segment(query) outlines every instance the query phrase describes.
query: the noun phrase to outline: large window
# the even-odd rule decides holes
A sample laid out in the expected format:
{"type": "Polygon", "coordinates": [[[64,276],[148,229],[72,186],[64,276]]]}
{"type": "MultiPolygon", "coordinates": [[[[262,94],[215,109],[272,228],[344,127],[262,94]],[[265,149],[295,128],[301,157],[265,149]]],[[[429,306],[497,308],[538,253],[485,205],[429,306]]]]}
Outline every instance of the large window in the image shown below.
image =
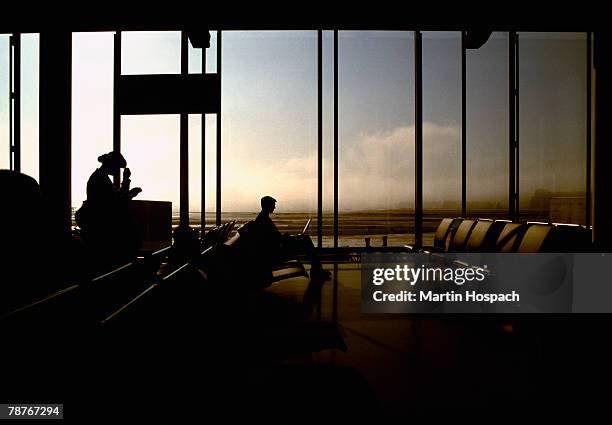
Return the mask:
{"type": "Polygon", "coordinates": [[[224,218],[236,220],[240,223],[254,218],[260,208],[260,197],[270,195],[278,200],[277,209],[273,218],[280,231],[295,233],[302,228],[309,217],[314,218],[309,232],[316,236],[317,191],[317,32],[227,32],[222,35],[222,207],[224,218]]]}
{"type": "Polygon", "coordinates": [[[344,31],[339,33],[338,119],[339,135],[339,246],[364,246],[364,237],[370,237],[372,245],[382,245],[382,237],[388,237],[388,245],[401,245],[414,242],[414,47],[413,32],[354,32],[344,31]]]}
{"type": "Polygon", "coordinates": [[[424,32],[422,37],[423,43],[423,162],[423,244],[432,245],[434,232],[443,217],[458,217],[461,213],[461,42],[461,32],[424,32]]]}
{"type": "Polygon", "coordinates": [[[520,193],[520,215],[522,220],[538,220],[585,224],[586,146],[586,35],[573,33],[519,33],[520,115],[520,159],[519,163],[520,193]]]}
{"type": "MultiPolygon", "coordinates": [[[[180,115],[135,115],[137,116],[121,116],[121,149],[132,171],[132,185],[144,189],[137,199],[143,199],[172,202],[173,224],[178,225],[180,189],[179,151],[180,145],[180,115]]],[[[181,32],[123,32],[122,37],[122,74],[178,74],[181,70],[181,32]]],[[[189,141],[199,140],[198,126],[194,119],[188,120],[189,133],[198,135],[189,141]]]]}
{"type": "MultiPolygon", "coordinates": [[[[217,32],[211,31],[211,46],[206,52],[206,72],[217,72],[217,60],[222,61],[222,157],[221,182],[217,182],[217,115],[206,115],[205,174],[205,202],[202,206],[202,116],[189,115],[189,165],[190,223],[198,227],[202,209],[206,210],[208,227],[214,225],[217,183],[222,187],[222,221],[235,220],[242,223],[256,217],[261,196],[270,195],[279,200],[274,220],[282,232],[298,232],[311,217],[310,235],[317,235],[317,186],[318,84],[316,31],[224,31],[222,57],[216,58],[217,32]]],[[[339,246],[364,246],[368,237],[373,245],[402,245],[414,242],[414,40],[412,32],[386,31],[340,31],[338,49],[338,182],[339,246]]],[[[586,42],[584,34],[520,33],[519,38],[519,208],[520,219],[583,223],[585,214],[586,136],[586,42]]],[[[481,48],[466,51],[466,154],[467,216],[507,219],[509,192],[509,76],[508,33],[495,32],[481,48]]],[[[461,36],[459,32],[423,32],[423,170],[424,244],[429,244],[440,218],[460,215],[461,209],[461,36]]],[[[77,207],[84,198],[86,180],[97,165],[97,156],[112,149],[113,33],[78,33],[73,36],[73,205],[77,207]]],[[[140,199],[170,200],[178,219],[179,197],[179,115],[122,116],[122,150],[133,172],[133,184],[144,188],[140,199]]],[[[135,33],[123,32],[122,74],[180,73],[180,32],[135,33]]],[[[333,246],[334,180],[334,31],[323,31],[323,246],[333,246]]],[[[37,140],[37,103],[33,89],[23,90],[33,96],[22,101],[24,146],[37,140]]],[[[37,54],[37,38],[22,37],[22,61],[30,70],[37,54]]],[[[189,73],[201,73],[202,51],[189,47],[189,73]]],[[[8,141],[8,101],[0,105],[0,130],[8,141]]],[[[22,85],[36,87],[37,74],[24,70],[22,85]]],[[[24,169],[34,173],[36,160],[24,151],[24,169]]],[[[8,55],[8,36],[1,36],[0,51],[8,55]]],[[[8,142],[0,155],[8,167],[8,142]]],[[[5,65],[0,80],[9,83],[5,65]]]]}
{"type": "Polygon", "coordinates": [[[508,215],[509,169],[509,118],[508,79],[509,75],[508,54],[508,33],[494,33],[480,49],[466,51],[466,110],[467,212],[467,216],[476,217],[501,218],[508,215]]]}
{"type": "MultiPolygon", "coordinates": [[[[74,33],[73,38],[73,100],[72,199],[73,207],[78,208],[86,195],[86,183],[93,170],[99,166],[97,156],[112,150],[113,144],[113,33],[74,33]]],[[[179,115],[121,116],[121,149],[132,172],[132,186],[141,186],[143,190],[138,199],[171,201],[177,219],[179,201],[179,115]]],[[[180,32],[123,32],[122,37],[122,74],[180,73],[180,32]]],[[[199,144],[199,122],[190,119],[190,134],[195,134],[199,144]]]]}

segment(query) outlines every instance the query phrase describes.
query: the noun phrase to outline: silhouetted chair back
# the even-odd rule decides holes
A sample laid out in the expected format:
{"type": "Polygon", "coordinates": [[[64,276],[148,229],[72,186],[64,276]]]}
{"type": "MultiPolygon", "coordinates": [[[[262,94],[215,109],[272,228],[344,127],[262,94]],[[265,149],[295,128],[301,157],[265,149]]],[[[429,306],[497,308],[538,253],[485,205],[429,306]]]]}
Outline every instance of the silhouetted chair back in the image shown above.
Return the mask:
{"type": "Polygon", "coordinates": [[[552,252],[554,250],[554,246],[549,243],[553,240],[554,232],[554,226],[548,224],[528,223],[525,231],[519,243],[516,251],[522,253],[552,252]]]}
{"type": "Polygon", "coordinates": [[[434,239],[434,247],[438,250],[442,251],[446,250],[446,241],[449,236],[451,229],[453,225],[457,219],[447,218],[443,218],[438,227],[435,234],[434,239]]]}
{"type": "Polygon", "coordinates": [[[33,229],[38,224],[40,224],[42,213],[42,200],[39,185],[33,178],[27,175],[10,170],[0,170],[0,186],[2,193],[2,198],[3,208],[0,208],[0,215],[3,238],[5,243],[16,244],[23,242],[30,246],[31,241],[24,241],[23,236],[31,236],[36,233],[33,229]]]}
{"type": "Polygon", "coordinates": [[[523,232],[524,232],[525,228],[524,224],[516,223],[509,222],[504,225],[496,242],[495,247],[495,252],[502,252],[506,253],[511,252],[515,252],[523,232]]]}
{"type": "Polygon", "coordinates": [[[473,228],[468,240],[466,244],[466,252],[478,252],[485,249],[485,242],[494,222],[493,220],[487,219],[479,219],[473,228]]]}
{"type": "Polygon", "coordinates": [[[495,244],[503,228],[508,221],[502,221],[498,220],[496,221],[489,219],[478,219],[478,221],[472,230],[466,245],[466,252],[490,252],[495,251],[495,244]]]}
{"type": "Polygon", "coordinates": [[[45,264],[46,257],[49,253],[43,244],[47,239],[44,234],[46,230],[45,215],[39,185],[32,177],[12,170],[0,170],[0,187],[2,199],[2,206],[0,210],[0,232],[4,249],[1,262],[3,273],[7,273],[14,278],[4,279],[0,284],[0,311],[13,308],[39,294],[45,292],[50,286],[58,284],[48,275],[43,278],[42,273],[49,272],[45,264]]]}
{"type": "Polygon", "coordinates": [[[465,250],[466,244],[471,234],[473,229],[476,224],[476,220],[470,219],[464,219],[459,225],[453,235],[449,245],[449,251],[460,252],[464,252],[465,250]]]}
{"type": "Polygon", "coordinates": [[[557,252],[577,253],[584,252],[589,252],[592,244],[592,235],[590,229],[579,225],[565,224],[554,224],[556,237],[556,246],[557,252]]]}

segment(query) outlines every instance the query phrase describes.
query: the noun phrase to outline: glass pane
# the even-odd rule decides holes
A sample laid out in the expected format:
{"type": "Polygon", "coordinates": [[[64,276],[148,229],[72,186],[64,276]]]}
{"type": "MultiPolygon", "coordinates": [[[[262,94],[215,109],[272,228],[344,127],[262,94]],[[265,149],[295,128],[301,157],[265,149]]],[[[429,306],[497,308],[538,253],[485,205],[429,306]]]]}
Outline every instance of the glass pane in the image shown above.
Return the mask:
{"type": "MultiPolygon", "coordinates": [[[[202,204],[201,193],[202,183],[201,179],[202,173],[201,115],[189,115],[189,162],[190,224],[198,229],[201,225],[201,212],[202,204]]],[[[209,229],[215,225],[216,197],[216,115],[206,115],[205,126],[206,124],[205,169],[205,193],[206,229],[209,229]]]]}
{"type": "Polygon", "coordinates": [[[466,51],[466,137],[467,151],[466,155],[467,169],[467,215],[471,217],[494,218],[506,218],[508,214],[508,192],[509,166],[508,149],[509,126],[508,71],[508,34],[494,32],[489,39],[480,49],[466,51]]]}
{"type": "Polygon", "coordinates": [[[297,233],[301,231],[308,218],[313,218],[309,233],[316,236],[317,185],[316,152],[317,128],[317,97],[316,32],[271,31],[267,32],[223,32],[223,51],[222,108],[223,130],[222,207],[225,220],[236,220],[240,223],[253,219],[260,209],[260,197],[270,195],[277,199],[277,208],[272,218],[281,232],[297,233]]]}
{"type": "Polygon", "coordinates": [[[167,201],[172,202],[173,220],[174,224],[178,225],[179,199],[180,188],[179,183],[179,172],[180,120],[179,115],[143,115],[141,116],[123,116],[121,124],[122,152],[132,173],[132,187],[142,187],[142,192],[136,199],[144,200],[167,201]]]}
{"type": "Polygon", "coordinates": [[[121,72],[123,75],[132,74],[176,74],[180,73],[180,50],[181,34],[179,31],[153,32],[142,31],[140,32],[122,32],[122,55],[121,72]]]}
{"type": "Polygon", "coordinates": [[[206,227],[208,228],[214,226],[216,215],[216,186],[217,182],[216,169],[216,155],[217,151],[216,144],[216,115],[206,115],[206,138],[205,149],[206,161],[205,180],[206,184],[205,187],[206,227]]]}
{"type": "MultiPolygon", "coordinates": [[[[73,33],[72,70],[72,169],[71,173],[72,183],[72,207],[78,209],[86,198],[86,184],[91,174],[100,164],[96,159],[102,154],[112,150],[113,142],[113,33],[88,33],[73,33]]],[[[135,178],[140,170],[133,168],[135,178]]]]}
{"type": "Polygon", "coordinates": [[[334,127],[334,95],[333,91],[334,85],[334,31],[323,31],[322,40],[322,91],[323,141],[323,232],[322,247],[333,247],[334,224],[333,217],[334,200],[333,195],[333,157],[334,151],[333,147],[334,127]]]}
{"type": "Polygon", "coordinates": [[[0,87],[2,87],[0,94],[0,168],[7,169],[10,167],[10,127],[9,120],[10,110],[9,95],[10,91],[9,86],[10,77],[9,72],[9,35],[0,35],[0,87]]]}
{"type": "Polygon", "coordinates": [[[200,228],[201,224],[201,218],[200,214],[201,208],[201,169],[202,159],[201,154],[202,150],[201,139],[201,129],[202,115],[189,115],[188,119],[189,161],[188,167],[189,193],[189,224],[195,228],[200,228]]]}
{"type": "Polygon", "coordinates": [[[217,73],[217,31],[210,30],[211,37],[210,44],[210,48],[207,49],[206,55],[206,73],[217,73]]]}
{"type": "Polygon", "coordinates": [[[189,74],[201,74],[202,66],[202,48],[193,48],[190,41],[188,44],[188,70],[189,74]]]}
{"type": "Polygon", "coordinates": [[[384,237],[388,237],[388,245],[401,245],[414,242],[414,224],[414,45],[412,32],[356,32],[344,31],[339,34],[339,94],[338,118],[339,132],[339,246],[365,246],[365,238],[371,238],[371,244],[381,246],[384,237]]]}
{"type": "Polygon", "coordinates": [[[519,163],[520,193],[520,212],[522,220],[537,220],[585,224],[586,173],[586,33],[519,33],[520,50],[519,66],[520,86],[520,159],[519,163]]]}
{"type": "Polygon", "coordinates": [[[38,149],[39,145],[39,73],[39,34],[22,34],[21,41],[21,46],[22,54],[21,59],[22,63],[21,82],[22,97],[21,110],[21,150],[22,148],[21,168],[22,172],[27,174],[38,180],[39,170],[39,153],[38,149]]]}
{"type": "Polygon", "coordinates": [[[442,218],[447,217],[456,217],[461,215],[461,32],[423,32],[423,41],[423,201],[424,219],[423,228],[424,234],[423,241],[424,245],[433,245],[433,236],[442,218]]]}

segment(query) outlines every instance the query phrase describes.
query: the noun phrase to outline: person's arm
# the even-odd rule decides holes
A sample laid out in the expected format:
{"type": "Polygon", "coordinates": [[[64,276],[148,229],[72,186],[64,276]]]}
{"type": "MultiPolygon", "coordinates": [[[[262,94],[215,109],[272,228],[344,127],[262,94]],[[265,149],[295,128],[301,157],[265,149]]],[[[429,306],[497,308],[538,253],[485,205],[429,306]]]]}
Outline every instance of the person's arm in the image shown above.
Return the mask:
{"type": "Polygon", "coordinates": [[[127,199],[131,199],[138,195],[142,190],[141,188],[136,188],[130,189],[131,179],[130,181],[131,172],[129,168],[125,168],[123,175],[123,179],[121,184],[120,191],[119,191],[122,198],[127,199]]]}
{"type": "Polygon", "coordinates": [[[120,191],[123,193],[127,193],[130,189],[131,179],[130,181],[131,172],[129,168],[125,168],[123,174],[123,178],[121,184],[120,191]]]}

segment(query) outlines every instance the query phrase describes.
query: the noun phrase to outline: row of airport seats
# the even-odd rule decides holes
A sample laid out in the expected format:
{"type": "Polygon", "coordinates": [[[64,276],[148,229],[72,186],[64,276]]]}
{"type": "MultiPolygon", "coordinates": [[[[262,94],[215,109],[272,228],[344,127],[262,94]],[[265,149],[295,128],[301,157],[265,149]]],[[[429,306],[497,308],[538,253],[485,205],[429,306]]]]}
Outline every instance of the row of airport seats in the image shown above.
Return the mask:
{"type": "Polygon", "coordinates": [[[216,248],[218,243],[222,243],[228,239],[233,231],[236,223],[235,219],[234,221],[227,222],[219,226],[217,226],[211,229],[202,237],[201,242],[201,247],[204,249],[211,247],[216,248]]]}
{"type": "MultiPolygon", "coordinates": [[[[422,247],[421,251],[426,252],[492,252],[509,253],[516,252],[520,253],[555,252],[588,252],[591,247],[591,235],[588,229],[579,225],[535,222],[516,223],[508,220],[475,219],[461,218],[444,218],[440,223],[435,233],[433,246],[422,247]]],[[[416,251],[416,247],[408,246],[410,250],[416,251]]]]}
{"type": "MultiPolygon", "coordinates": [[[[168,263],[174,247],[167,247],[146,257],[137,259],[91,279],[75,283],[9,312],[0,312],[0,330],[12,343],[2,350],[3,367],[9,364],[28,366],[24,368],[7,370],[3,377],[3,384],[12,388],[17,397],[21,393],[30,394],[35,390],[41,400],[55,397],[69,401],[83,393],[93,394],[118,401],[150,388],[152,392],[162,391],[158,386],[165,382],[171,387],[176,384],[172,376],[160,377],[161,372],[182,370],[182,376],[191,372],[177,365],[178,357],[184,357],[186,369],[196,363],[189,358],[192,346],[190,338],[198,332],[203,332],[200,321],[190,320],[198,314],[202,302],[198,292],[184,286],[196,287],[184,276],[197,269],[193,266],[197,258],[179,266],[168,263]],[[164,357],[165,364],[156,356],[164,357]],[[172,347],[176,347],[178,352],[173,352],[172,347]]],[[[227,223],[205,236],[203,243],[207,246],[197,257],[209,255],[222,237],[231,231],[233,223],[227,223]]],[[[104,399],[87,396],[95,404],[104,399]]]]}
{"type": "MultiPolygon", "coordinates": [[[[148,291],[150,287],[164,280],[168,281],[177,276],[178,272],[185,269],[189,261],[173,265],[172,258],[173,246],[168,246],[153,253],[118,266],[110,270],[75,283],[68,284],[61,289],[36,299],[31,300],[22,306],[17,306],[11,310],[0,312],[0,327],[29,325],[35,327],[39,325],[50,327],[75,327],[88,328],[94,326],[143,293],[148,291]]],[[[226,239],[233,229],[235,222],[232,221],[211,229],[202,239],[201,257],[226,239]]]]}
{"type": "Polygon", "coordinates": [[[266,265],[255,264],[259,258],[248,251],[243,250],[240,228],[234,233],[236,221],[231,221],[208,231],[202,239],[202,246],[200,254],[145,288],[142,292],[121,306],[100,322],[105,325],[135,320],[141,322],[144,317],[153,317],[152,312],[157,310],[167,301],[166,297],[158,294],[174,292],[171,297],[181,292],[173,290],[183,281],[193,278],[204,281],[209,288],[213,287],[222,291],[237,291],[258,289],[279,281],[296,277],[303,277],[308,278],[308,274],[303,264],[297,260],[290,260],[273,266],[271,276],[263,276],[257,271],[261,269],[266,270],[266,265]]]}
{"type": "MultiPolygon", "coordinates": [[[[188,274],[196,272],[206,280],[215,284],[234,283],[237,276],[253,287],[266,286],[270,283],[298,276],[309,277],[304,267],[297,259],[274,266],[270,282],[259,283],[255,265],[248,264],[238,247],[241,234],[237,232],[230,238],[235,226],[235,221],[231,221],[210,229],[201,240],[201,247],[198,253],[182,263],[173,262],[173,247],[169,246],[154,253],[119,266],[112,270],[80,282],[69,284],[61,289],[26,303],[11,310],[0,312],[0,328],[20,327],[25,324],[35,328],[39,326],[62,328],[79,328],[88,329],[102,323],[114,322],[126,317],[134,317],[142,311],[153,312],[159,307],[158,302],[148,302],[154,298],[159,298],[162,304],[165,296],[156,296],[156,294],[173,292],[172,288],[188,274]],[[169,291],[158,289],[167,287],[169,291]]],[[[142,317],[152,317],[143,313],[142,317]]]]}
{"type": "Polygon", "coordinates": [[[27,325],[33,327],[40,326],[64,328],[66,326],[91,327],[104,316],[111,313],[116,306],[123,300],[129,299],[140,292],[150,280],[155,279],[163,262],[171,251],[171,247],[166,247],[145,257],[137,258],[133,261],[121,265],[99,275],[69,284],[61,289],[7,312],[3,312],[0,316],[0,326],[4,328],[14,326],[19,326],[27,325]]]}

